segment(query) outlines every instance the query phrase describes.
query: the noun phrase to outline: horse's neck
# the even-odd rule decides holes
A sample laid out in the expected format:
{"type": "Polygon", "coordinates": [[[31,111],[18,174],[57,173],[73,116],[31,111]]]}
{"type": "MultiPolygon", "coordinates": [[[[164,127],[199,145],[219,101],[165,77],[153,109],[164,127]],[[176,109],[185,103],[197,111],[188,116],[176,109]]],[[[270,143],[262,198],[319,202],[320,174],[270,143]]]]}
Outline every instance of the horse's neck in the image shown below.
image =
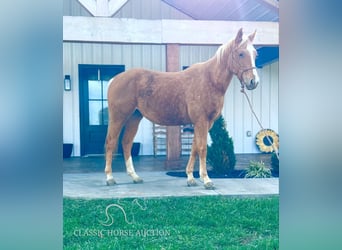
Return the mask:
{"type": "Polygon", "coordinates": [[[215,88],[220,91],[224,95],[232,79],[233,75],[233,73],[224,67],[218,62],[216,57],[212,57],[208,62],[210,70],[210,79],[215,88]]]}

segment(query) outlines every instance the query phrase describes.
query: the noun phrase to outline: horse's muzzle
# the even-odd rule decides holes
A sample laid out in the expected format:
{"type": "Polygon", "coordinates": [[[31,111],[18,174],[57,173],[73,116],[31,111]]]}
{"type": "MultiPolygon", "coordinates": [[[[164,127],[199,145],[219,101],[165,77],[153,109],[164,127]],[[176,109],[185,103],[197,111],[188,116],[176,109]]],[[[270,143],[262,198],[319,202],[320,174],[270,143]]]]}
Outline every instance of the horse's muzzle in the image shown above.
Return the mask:
{"type": "Polygon", "coordinates": [[[254,72],[255,67],[250,67],[252,68],[248,68],[244,70],[243,70],[239,78],[241,83],[243,87],[245,86],[248,90],[252,90],[256,88],[259,83],[259,77],[256,72],[254,72]]]}
{"type": "Polygon", "coordinates": [[[245,85],[248,90],[254,90],[257,86],[259,83],[259,81],[255,81],[253,78],[248,84],[246,83],[245,85]]]}

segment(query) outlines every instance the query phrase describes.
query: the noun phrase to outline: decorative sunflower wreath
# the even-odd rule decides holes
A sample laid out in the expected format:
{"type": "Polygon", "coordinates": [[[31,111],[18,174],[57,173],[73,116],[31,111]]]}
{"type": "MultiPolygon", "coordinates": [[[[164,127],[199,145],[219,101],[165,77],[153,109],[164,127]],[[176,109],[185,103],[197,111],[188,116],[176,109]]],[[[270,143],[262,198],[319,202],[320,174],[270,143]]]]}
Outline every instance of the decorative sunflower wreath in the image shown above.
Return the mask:
{"type": "Polygon", "coordinates": [[[279,136],[273,130],[269,129],[265,129],[259,131],[256,136],[256,144],[261,152],[270,153],[274,151],[274,150],[273,146],[275,146],[278,150],[279,146],[279,136]]]}

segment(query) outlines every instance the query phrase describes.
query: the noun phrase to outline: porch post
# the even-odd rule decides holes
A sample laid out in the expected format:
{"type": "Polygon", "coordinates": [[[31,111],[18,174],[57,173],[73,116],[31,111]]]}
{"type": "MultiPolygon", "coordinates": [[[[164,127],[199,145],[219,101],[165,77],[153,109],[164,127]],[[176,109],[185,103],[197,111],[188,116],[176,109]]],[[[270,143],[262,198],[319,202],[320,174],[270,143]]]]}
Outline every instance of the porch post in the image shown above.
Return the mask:
{"type": "MultiPolygon", "coordinates": [[[[167,126],[167,159],[164,166],[168,169],[174,169],[180,167],[181,143],[181,135],[180,126],[167,126]]],[[[180,71],[179,60],[179,44],[166,44],[166,71],[171,72],[180,71]]]]}

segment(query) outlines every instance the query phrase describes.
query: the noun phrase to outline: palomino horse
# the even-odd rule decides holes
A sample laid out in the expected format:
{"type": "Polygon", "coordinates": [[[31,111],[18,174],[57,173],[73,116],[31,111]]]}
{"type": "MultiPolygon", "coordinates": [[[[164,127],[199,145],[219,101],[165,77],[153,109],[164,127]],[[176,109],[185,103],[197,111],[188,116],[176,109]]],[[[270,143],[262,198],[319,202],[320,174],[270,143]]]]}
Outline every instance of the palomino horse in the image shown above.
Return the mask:
{"type": "Polygon", "coordinates": [[[206,166],[207,142],[207,134],[213,123],[222,111],[225,93],[234,75],[240,80],[242,87],[252,90],[258,85],[259,79],[255,65],[256,51],[252,44],[256,31],[244,39],[242,29],[240,29],[235,38],[228,43],[220,46],[214,57],[205,62],[195,64],[183,71],[177,72],[156,72],[144,69],[131,69],[116,76],[111,81],[108,90],[108,100],[109,122],[105,146],[106,154],[105,172],[107,176],[107,185],[115,184],[112,174],[112,154],[117,145],[118,138],[124,126],[124,130],[122,140],[122,144],[127,172],[132,178],[134,183],[139,183],[143,180],[136,174],[131,157],[131,147],[138,128],[139,123],[143,117],[155,123],[168,126],[194,124],[194,138],[190,156],[186,169],[188,186],[197,186],[193,174],[195,159],[198,154],[200,165],[200,177],[203,181],[205,188],[212,189],[214,185],[208,176],[206,166]]]}

